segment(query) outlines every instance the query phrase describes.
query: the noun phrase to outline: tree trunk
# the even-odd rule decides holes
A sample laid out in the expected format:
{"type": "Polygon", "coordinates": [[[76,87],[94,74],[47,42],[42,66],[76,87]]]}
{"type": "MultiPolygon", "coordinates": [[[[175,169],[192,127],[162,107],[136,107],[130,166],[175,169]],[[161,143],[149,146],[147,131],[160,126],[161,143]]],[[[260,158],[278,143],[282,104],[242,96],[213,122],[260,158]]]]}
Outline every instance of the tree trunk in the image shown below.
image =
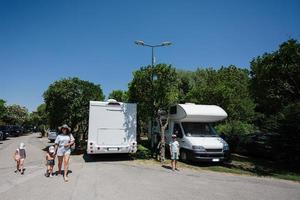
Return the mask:
{"type": "Polygon", "coordinates": [[[161,129],[161,138],[160,153],[160,158],[161,164],[163,164],[165,160],[165,129],[167,128],[168,124],[168,117],[166,120],[165,124],[163,124],[163,121],[160,117],[160,121],[159,119],[160,123],[161,129]]]}

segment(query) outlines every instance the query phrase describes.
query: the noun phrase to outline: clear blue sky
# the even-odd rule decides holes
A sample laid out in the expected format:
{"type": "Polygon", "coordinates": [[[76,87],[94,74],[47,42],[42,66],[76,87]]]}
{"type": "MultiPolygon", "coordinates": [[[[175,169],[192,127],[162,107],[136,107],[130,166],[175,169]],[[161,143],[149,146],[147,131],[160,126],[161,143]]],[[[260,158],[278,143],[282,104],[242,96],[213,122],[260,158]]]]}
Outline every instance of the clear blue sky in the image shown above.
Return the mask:
{"type": "Polygon", "coordinates": [[[194,70],[198,67],[218,67],[232,64],[247,68],[251,59],[264,53],[276,50],[279,44],[290,38],[300,39],[300,1],[283,1],[272,0],[248,1],[232,0],[206,1],[202,0],[188,1],[153,1],[132,0],[125,1],[59,0],[0,0],[0,98],[6,100],[8,105],[15,103],[25,106],[31,111],[43,102],[42,94],[51,83],[62,78],[75,76],[101,85],[106,96],[114,89],[127,89],[127,84],[132,78],[132,72],[143,66],[150,64],[151,60],[151,52],[149,48],[134,45],[134,41],[140,39],[153,44],[171,40],[175,45],[156,50],[156,61],[162,63],[169,63],[180,69],[194,70]]]}

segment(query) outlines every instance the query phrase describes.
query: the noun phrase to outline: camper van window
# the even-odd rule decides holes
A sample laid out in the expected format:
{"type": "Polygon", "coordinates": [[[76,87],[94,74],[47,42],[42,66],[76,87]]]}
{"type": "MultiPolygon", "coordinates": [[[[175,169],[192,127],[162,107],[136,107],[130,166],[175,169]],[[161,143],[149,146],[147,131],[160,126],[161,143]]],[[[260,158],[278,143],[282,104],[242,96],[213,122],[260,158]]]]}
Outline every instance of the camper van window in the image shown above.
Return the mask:
{"type": "Polygon", "coordinates": [[[171,107],[170,108],[170,114],[177,114],[177,106],[173,106],[171,107]]]}
{"type": "Polygon", "coordinates": [[[183,136],[182,131],[179,124],[175,123],[174,125],[173,134],[175,134],[178,138],[182,138],[183,136]]]}
{"type": "Polygon", "coordinates": [[[182,125],[185,132],[186,136],[191,137],[195,137],[212,136],[217,136],[216,132],[212,126],[209,126],[211,125],[207,123],[191,122],[183,122],[182,125]]]}

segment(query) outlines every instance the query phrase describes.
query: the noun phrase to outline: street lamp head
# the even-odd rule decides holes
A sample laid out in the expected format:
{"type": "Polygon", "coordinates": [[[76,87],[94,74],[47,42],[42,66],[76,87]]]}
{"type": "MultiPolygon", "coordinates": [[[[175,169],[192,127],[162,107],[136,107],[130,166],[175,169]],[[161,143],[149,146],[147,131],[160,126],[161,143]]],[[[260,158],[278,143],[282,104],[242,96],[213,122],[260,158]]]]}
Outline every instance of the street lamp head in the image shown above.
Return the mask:
{"type": "Polygon", "coordinates": [[[172,45],[172,43],[168,41],[164,42],[162,42],[161,45],[164,46],[168,46],[172,45]]]}
{"type": "Polygon", "coordinates": [[[137,40],[136,42],[135,40],[135,44],[139,45],[143,45],[144,46],[145,45],[144,41],[140,40],[137,40]]]}

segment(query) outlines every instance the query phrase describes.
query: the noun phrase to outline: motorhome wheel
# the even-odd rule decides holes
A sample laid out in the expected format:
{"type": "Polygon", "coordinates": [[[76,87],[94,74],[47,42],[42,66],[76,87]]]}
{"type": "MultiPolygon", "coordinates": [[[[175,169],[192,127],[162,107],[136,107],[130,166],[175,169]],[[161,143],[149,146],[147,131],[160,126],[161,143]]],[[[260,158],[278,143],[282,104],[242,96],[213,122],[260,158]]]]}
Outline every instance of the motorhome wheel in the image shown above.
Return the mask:
{"type": "Polygon", "coordinates": [[[181,151],[180,155],[180,159],[184,162],[188,161],[187,160],[187,153],[185,151],[181,151]]]}

